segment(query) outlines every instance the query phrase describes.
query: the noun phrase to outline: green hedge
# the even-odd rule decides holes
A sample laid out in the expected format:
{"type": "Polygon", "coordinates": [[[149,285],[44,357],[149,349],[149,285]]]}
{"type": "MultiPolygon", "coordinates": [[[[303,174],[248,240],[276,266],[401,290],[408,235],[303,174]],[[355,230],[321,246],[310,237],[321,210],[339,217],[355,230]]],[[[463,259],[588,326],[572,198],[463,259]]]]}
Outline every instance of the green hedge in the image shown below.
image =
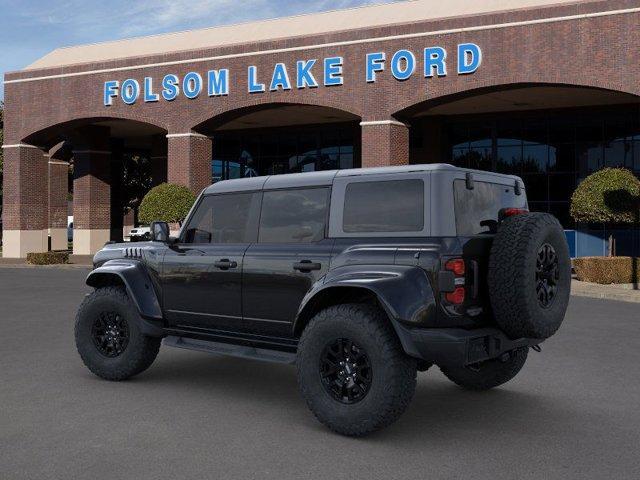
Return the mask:
{"type": "Polygon", "coordinates": [[[640,202],[640,182],[631,171],[621,168],[605,168],[590,175],[578,186],[571,198],[571,215],[575,221],[591,223],[633,223],[638,221],[638,210],[640,202]]]}
{"type": "Polygon", "coordinates": [[[624,257],[582,257],[574,260],[573,263],[576,274],[578,280],[602,284],[626,284],[636,282],[640,280],[640,258],[624,257]],[[633,271],[635,266],[635,277],[633,271]]]}
{"type": "Polygon", "coordinates": [[[149,224],[154,221],[164,221],[168,223],[180,223],[184,220],[196,199],[196,196],[186,187],[179,185],[165,183],[157,186],[152,189],[146,194],[141,203],[139,210],[139,219],[141,223],[149,224]]]}
{"type": "Polygon", "coordinates": [[[49,251],[51,252],[35,253],[27,253],[27,263],[34,265],[44,265],[63,264],[67,264],[69,261],[69,252],[61,252],[49,251]]]}

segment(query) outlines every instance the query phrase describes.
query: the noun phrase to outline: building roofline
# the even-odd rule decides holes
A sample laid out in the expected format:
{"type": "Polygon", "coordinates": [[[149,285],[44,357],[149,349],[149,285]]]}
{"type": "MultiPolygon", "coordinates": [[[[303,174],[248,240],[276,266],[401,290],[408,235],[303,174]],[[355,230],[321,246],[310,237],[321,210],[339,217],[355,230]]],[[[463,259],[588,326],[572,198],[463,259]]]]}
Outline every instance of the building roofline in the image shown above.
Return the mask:
{"type": "Polygon", "coordinates": [[[75,46],[68,46],[56,49],[26,67],[21,72],[86,64],[178,53],[194,50],[200,50],[334,33],[425,21],[431,21],[513,11],[517,11],[598,2],[593,0],[485,0],[481,2],[470,2],[466,0],[450,0],[435,4],[430,0],[407,0],[398,2],[392,2],[276,18],[162,34],[158,34],[75,46]],[[358,10],[358,14],[354,15],[354,10],[358,10]]]}

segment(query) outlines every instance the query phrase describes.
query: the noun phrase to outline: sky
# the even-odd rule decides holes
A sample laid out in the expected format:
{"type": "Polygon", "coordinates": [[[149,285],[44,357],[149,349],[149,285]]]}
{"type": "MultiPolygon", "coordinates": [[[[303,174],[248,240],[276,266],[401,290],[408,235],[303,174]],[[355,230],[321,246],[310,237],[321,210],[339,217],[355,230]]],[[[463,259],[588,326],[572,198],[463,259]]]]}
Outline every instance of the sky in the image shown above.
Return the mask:
{"type": "MultiPolygon", "coordinates": [[[[392,0],[164,0],[112,0],[108,1],[82,0],[55,1],[51,0],[0,0],[0,74],[21,69],[56,48],[161,33],[180,31],[234,23],[373,4],[386,3],[392,0]]],[[[4,99],[4,88],[0,83],[0,99],[4,99]]]]}

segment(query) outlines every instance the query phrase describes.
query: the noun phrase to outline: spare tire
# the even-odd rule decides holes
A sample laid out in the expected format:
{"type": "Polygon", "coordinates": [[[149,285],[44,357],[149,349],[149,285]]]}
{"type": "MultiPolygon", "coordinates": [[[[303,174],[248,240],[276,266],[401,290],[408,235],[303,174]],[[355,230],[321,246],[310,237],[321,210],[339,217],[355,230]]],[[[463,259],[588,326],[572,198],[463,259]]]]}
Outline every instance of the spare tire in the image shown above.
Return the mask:
{"type": "Polygon", "coordinates": [[[527,338],[546,339],[556,332],[564,319],[570,295],[571,277],[571,265],[567,241],[562,227],[556,218],[547,213],[525,213],[506,218],[500,225],[492,245],[489,262],[488,279],[490,301],[496,324],[511,338],[527,338]]]}

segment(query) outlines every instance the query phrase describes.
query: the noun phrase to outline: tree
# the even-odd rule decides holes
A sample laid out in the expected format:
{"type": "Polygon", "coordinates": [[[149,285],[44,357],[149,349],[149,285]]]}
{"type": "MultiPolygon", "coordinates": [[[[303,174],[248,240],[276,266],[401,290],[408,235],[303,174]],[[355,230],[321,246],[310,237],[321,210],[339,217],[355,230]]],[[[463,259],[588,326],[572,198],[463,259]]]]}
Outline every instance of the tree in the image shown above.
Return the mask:
{"type": "Polygon", "coordinates": [[[186,187],[180,185],[164,183],[155,187],[148,192],[143,199],[140,205],[139,214],[140,221],[147,224],[153,221],[164,221],[168,223],[177,223],[181,224],[186,217],[197,197],[186,187]]]}
{"type": "MultiPolygon", "coordinates": [[[[590,175],[580,184],[573,194],[571,200],[571,215],[576,222],[612,224],[637,224],[638,220],[640,204],[640,182],[631,171],[621,168],[605,168],[590,175]]],[[[609,255],[612,256],[614,252],[614,238],[609,236],[609,255]]]]}
{"type": "Polygon", "coordinates": [[[139,215],[139,207],[144,197],[149,191],[152,185],[151,168],[150,160],[145,156],[126,154],[123,158],[122,183],[120,197],[122,199],[123,213],[126,215],[128,211],[133,210],[136,223],[139,215]]]}

